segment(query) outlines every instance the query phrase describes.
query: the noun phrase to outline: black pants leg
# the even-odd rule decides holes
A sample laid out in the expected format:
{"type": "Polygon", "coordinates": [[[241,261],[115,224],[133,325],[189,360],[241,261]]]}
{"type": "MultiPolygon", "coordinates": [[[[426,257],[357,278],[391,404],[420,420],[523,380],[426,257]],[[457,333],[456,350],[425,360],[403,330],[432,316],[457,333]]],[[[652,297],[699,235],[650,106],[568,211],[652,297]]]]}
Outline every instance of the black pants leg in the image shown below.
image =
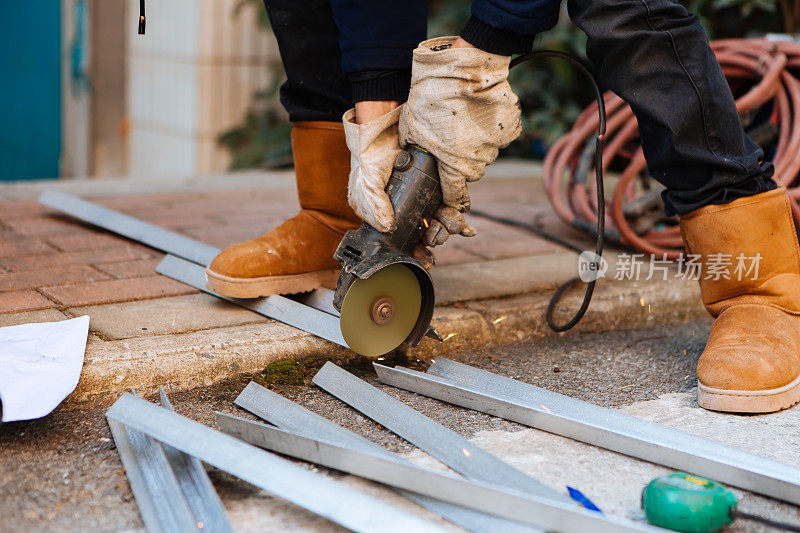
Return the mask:
{"type": "Polygon", "coordinates": [[[280,91],[281,103],[289,113],[291,121],[340,121],[343,113],[352,107],[351,86],[341,67],[341,54],[339,46],[339,33],[335,24],[329,0],[264,0],[272,28],[277,40],[282,61],[287,78],[280,91]]]}
{"type": "Polygon", "coordinates": [[[637,118],[642,145],[650,174],[667,188],[664,198],[668,214],[684,214],[706,205],[727,203],[738,198],[774,189],[777,185],[771,178],[772,166],[761,162],[763,151],[749,139],[742,129],[731,92],[697,17],[673,0],[568,0],[568,7],[572,21],[588,35],[587,54],[596,67],[603,82],[613,91],[629,103],[637,118]]]}

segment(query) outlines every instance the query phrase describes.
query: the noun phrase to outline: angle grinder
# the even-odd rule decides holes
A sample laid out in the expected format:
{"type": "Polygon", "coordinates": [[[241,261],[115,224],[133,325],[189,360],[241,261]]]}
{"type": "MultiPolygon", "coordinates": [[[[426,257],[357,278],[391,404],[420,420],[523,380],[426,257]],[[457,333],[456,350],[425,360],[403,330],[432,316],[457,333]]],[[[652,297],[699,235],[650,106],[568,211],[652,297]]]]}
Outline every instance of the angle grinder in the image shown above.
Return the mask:
{"type": "MultiPolygon", "coordinates": [[[[443,201],[436,159],[419,146],[410,146],[397,156],[386,191],[395,210],[397,226],[393,232],[381,233],[365,223],[357,230],[347,232],[334,256],[343,265],[332,304],[339,312],[342,335],[349,347],[360,354],[373,357],[385,354],[405,344],[416,346],[426,335],[442,341],[430,326],[434,302],[434,290],[430,276],[424,266],[413,258],[412,254],[421,241],[434,214],[443,201]]],[[[591,84],[597,104],[598,130],[593,141],[597,204],[597,219],[595,257],[602,257],[604,241],[605,209],[602,156],[606,129],[606,114],[603,93],[596,77],[583,61],[561,51],[540,50],[514,58],[510,64],[510,69],[534,59],[544,57],[558,58],[569,62],[585,75],[591,84]]],[[[597,279],[593,278],[585,283],[585,292],[580,308],[566,324],[556,324],[554,314],[558,303],[570,287],[583,280],[577,276],[563,284],[552,297],[546,315],[548,325],[555,331],[563,332],[577,324],[588,308],[597,279]]],[[[534,225],[499,218],[501,222],[533,231],[538,235],[563,244],[563,240],[534,225]]],[[[484,213],[479,215],[489,219],[497,218],[484,213]]]]}
{"type": "Polygon", "coordinates": [[[415,347],[426,335],[441,340],[430,326],[434,305],[434,287],[429,273],[423,264],[413,258],[413,253],[422,240],[432,218],[443,201],[436,160],[431,154],[416,146],[410,146],[396,156],[391,176],[385,190],[395,210],[396,226],[394,231],[383,233],[363,222],[358,230],[347,231],[334,256],[343,266],[332,303],[339,312],[342,335],[350,348],[362,355],[374,357],[386,354],[404,344],[415,347]]]}

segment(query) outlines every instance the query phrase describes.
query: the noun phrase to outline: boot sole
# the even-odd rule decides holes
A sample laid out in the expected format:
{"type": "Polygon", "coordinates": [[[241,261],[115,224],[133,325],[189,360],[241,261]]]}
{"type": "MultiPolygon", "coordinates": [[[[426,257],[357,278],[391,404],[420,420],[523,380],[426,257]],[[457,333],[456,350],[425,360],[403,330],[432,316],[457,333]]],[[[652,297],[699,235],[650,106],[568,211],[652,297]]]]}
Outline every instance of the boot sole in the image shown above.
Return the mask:
{"type": "Polygon", "coordinates": [[[698,381],[697,401],[701,407],[708,410],[735,413],[769,413],[786,409],[800,402],[800,376],[790,383],[782,387],[775,389],[750,391],[746,390],[732,390],[718,389],[706,386],[698,381]]]}
{"type": "Polygon", "coordinates": [[[222,275],[207,268],[206,273],[206,287],[210,290],[221,295],[236,298],[254,298],[270,296],[276,294],[293,294],[311,291],[320,287],[335,289],[340,271],[336,270],[317,271],[308,273],[289,275],[252,278],[235,278],[222,275]]]}

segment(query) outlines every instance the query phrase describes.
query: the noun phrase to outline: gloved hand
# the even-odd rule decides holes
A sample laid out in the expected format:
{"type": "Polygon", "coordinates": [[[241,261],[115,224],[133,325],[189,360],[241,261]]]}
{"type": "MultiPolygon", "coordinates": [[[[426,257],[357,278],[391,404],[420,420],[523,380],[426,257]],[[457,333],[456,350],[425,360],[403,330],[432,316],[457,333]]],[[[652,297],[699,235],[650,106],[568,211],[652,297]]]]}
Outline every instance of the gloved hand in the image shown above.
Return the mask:
{"type": "Polygon", "coordinates": [[[401,145],[417,144],[434,155],[437,159],[445,206],[437,214],[438,224],[432,224],[426,236],[426,244],[433,246],[443,243],[451,233],[472,236],[477,232],[463,218],[471,205],[466,182],[478,181],[484,175],[486,166],[496,159],[499,149],[509,145],[521,132],[521,114],[518,100],[507,81],[510,57],[491,54],[475,48],[450,48],[456,37],[442,37],[422,42],[414,51],[411,88],[408,101],[402,108],[399,127],[401,145]]]}
{"type": "Polygon", "coordinates": [[[425,246],[434,247],[443,244],[451,234],[459,234],[466,237],[473,237],[477,233],[474,227],[467,223],[463,213],[452,207],[442,205],[434,215],[435,219],[430,221],[429,225],[422,242],[425,246]]]}
{"type": "Polygon", "coordinates": [[[392,111],[363,124],[355,124],[355,109],[348,110],[343,117],[343,122],[347,145],[351,152],[351,168],[348,187],[348,200],[350,205],[359,216],[370,225],[381,232],[391,231],[395,226],[394,210],[385,189],[391,175],[394,160],[401,149],[398,138],[397,127],[402,107],[398,107],[392,111]]]}

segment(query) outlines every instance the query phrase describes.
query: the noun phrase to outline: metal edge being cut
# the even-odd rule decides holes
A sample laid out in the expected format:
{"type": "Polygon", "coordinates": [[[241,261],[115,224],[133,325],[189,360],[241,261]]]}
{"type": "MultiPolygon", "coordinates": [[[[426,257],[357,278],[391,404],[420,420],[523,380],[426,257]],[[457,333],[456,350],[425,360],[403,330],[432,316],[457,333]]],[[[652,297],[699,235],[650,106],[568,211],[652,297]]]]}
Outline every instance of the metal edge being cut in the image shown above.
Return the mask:
{"type": "Polygon", "coordinates": [[[661,465],[712,478],[724,483],[795,504],[800,504],[800,469],[683,432],[504,377],[443,358],[437,358],[427,374],[403,368],[375,367],[380,381],[386,384],[516,422],[535,428],[661,465]]]}
{"type": "Polygon", "coordinates": [[[327,340],[344,347],[348,347],[342,335],[338,318],[328,313],[279,295],[273,295],[266,298],[252,299],[239,299],[222,296],[207,289],[205,283],[206,275],[203,267],[173,255],[168,255],[156,266],[156,272],[193,287],[204,292],[248,309],[264,316],[269,317],[327,340]]]}
{"type": "Polygon", "coordinates": [[[111,418],[107,419],[115,444],[137,504],[142,519],[148,532],[155,533],[188,532],[197,530],[192,512],[185,500],[178,481],[170,465],[164,449],[160,444],[141,432],[128,427],[111,418]]]}
{"type": "Polygon", "coordinates": [[[230,416],[222,416],[220,422],[223,430],[249,443],[283,454],[385,484],[508,519],[515,520],[551,531],[566,533],[649,532],[667,531],[649,525],[607,516],[562,502],[479,481],[470,481],[449,473],[434,471],[381,455],[348,449],[331,443],[304,437],[276,428],[230,416]]]}
{"type": "Polygon", "coordinates": [[[511,487],[523,492],[561,501],[567,504],[578,506],[573,500],[536,480],[407,405],[395,399],[328,361],[313,378],[313,383],[416,446],[461,474],[470,479],[511,487]]]}
{"type": "MultiPolygon", "coordinates": [[[[48,188],[39,196],[38,203],[60,211],[77,219],[138,242],[206,268],[222,250],[183,235],[149,223],[71,194],[48,188]]],[[[328,289],[319,289],[291,298],[305,305],[335,316],[339,316],[332,303],[334,293],[328,289]]]]}
{"type": "MultiPolygon", "coordinates": [[[[233,529],[229,521],[224,507],[205,469],[199,460],[168,445],[162,445],[168,460],[176,477],[186,501],[193,514],[196,528],[203,529],[214,532],[233,533],[233,529]]],[[[163,408],[175,412],[163,388],[159,387],[160,401],[163,408]]]]}
{"type": "MultiPolygon", "coordinates": [[[[370,452],[403,461],[395,454],[359,435],[251,381],[234,401],[236,405],[280,428],[308,438],[323,440],[352,450],[370,452]]],[[[531,533],[542,530],[518,523],[406,491],[398,490],[402,495],[451,522],[473,533],[495,533],[499,531],[511,533],[531,533]]],[[[217,413],[218,418],[228,416],[221,413],[217,413]]],[[[219,426],[223,427],[224,422],[219,422],[219,426]]]]}
{"type": "Polygon", "coordinates": [[[127,393],[122,395],[106,413],[107,418],[146,434],[150,437],[179,450],[316,514],[357,532],[391,532],[404,533],[408,531],[433,532],[443,531],[441,527],[321,475],[307,470],[273,454],[266,452],[225,434],[127,393]]]}
{"type": "Polygon", "coordinates": [[[124,214],[96,203],[85,200],[77,196],[52,189],[47,189],[39,196],[38,203],[57,210],[75,218],[152,247],[207,267],[220,251],[219,249],[182,235],[124,214]]]}

